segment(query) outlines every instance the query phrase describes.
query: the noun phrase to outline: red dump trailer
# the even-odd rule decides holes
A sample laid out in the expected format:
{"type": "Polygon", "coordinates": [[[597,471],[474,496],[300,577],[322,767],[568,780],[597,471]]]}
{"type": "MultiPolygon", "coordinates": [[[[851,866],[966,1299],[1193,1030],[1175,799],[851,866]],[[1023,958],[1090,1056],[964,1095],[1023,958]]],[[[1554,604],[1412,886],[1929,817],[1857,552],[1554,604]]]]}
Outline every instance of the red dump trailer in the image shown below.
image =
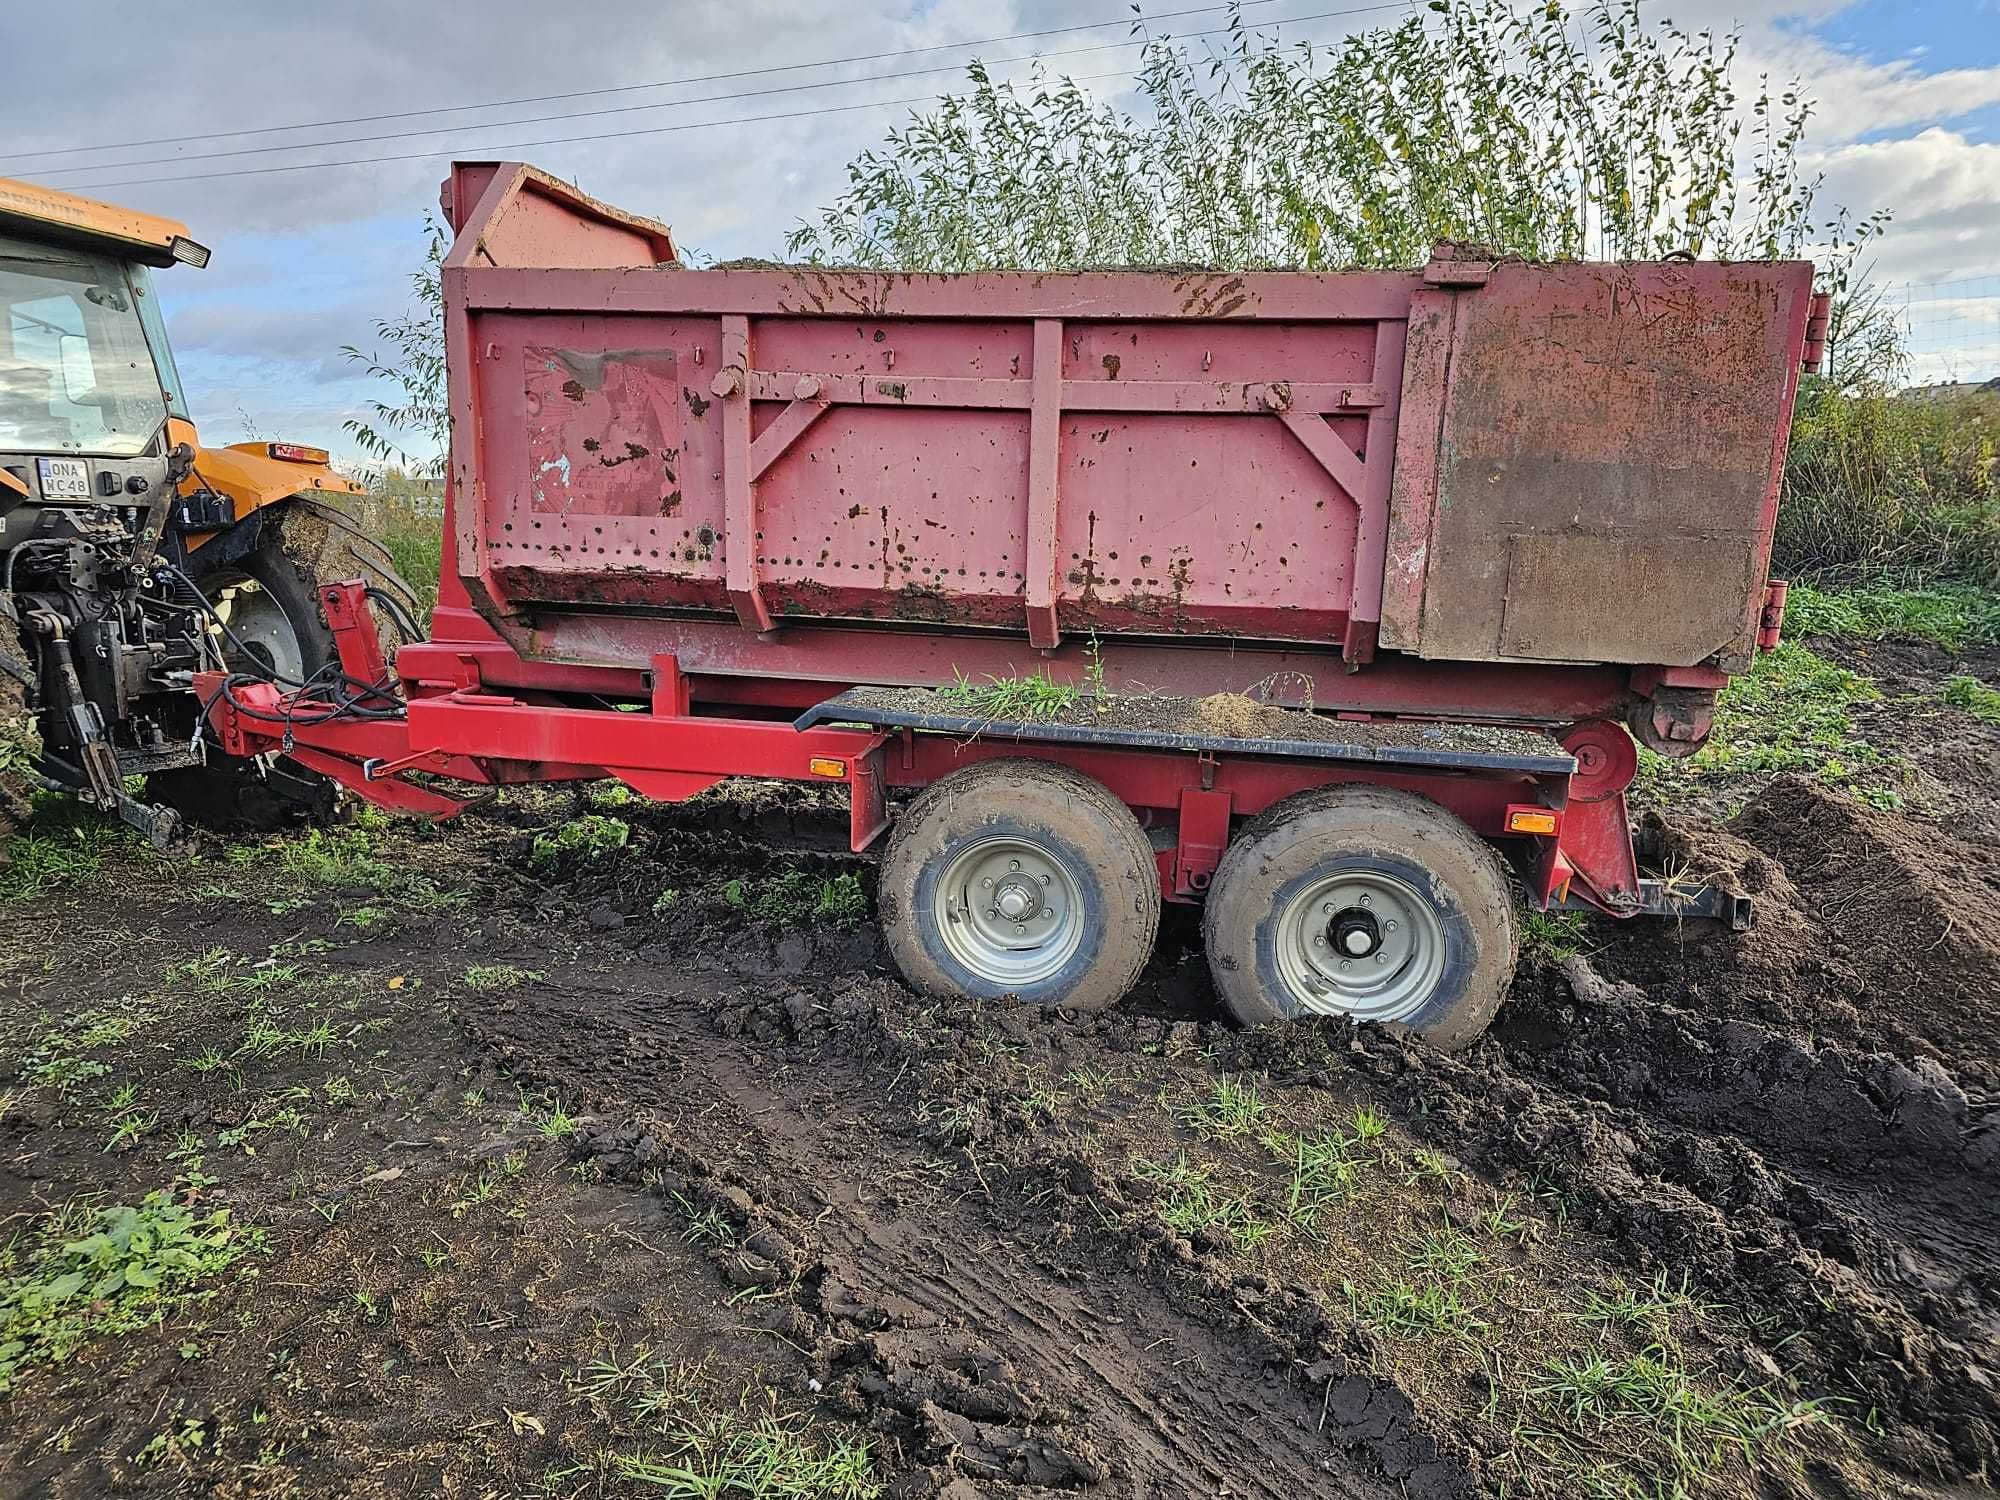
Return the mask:
{"type": "Polygon", "coordinates": [[[201,679],[215,740],[234,756],[278,750],[383,805],[446,816],[464,804],[448,787],[614,777],[651,798],[681,800],[736,775],[845,783],[857,852],[886,834],[877,902],[892,953],[922,989],[1090,1007],[1114,1003],[1146,960],[1162,901],[1203,901],[1206,949],[1223,1003],[1245,1020],[1328,1013],[1404,1023],[1447,1045],[1483,1030],[1511,975],[1519,904],[1743,918],[1738,903],[1639,876],[1624,804],[1640,742],[1671,756],[1701,745],[1721,686],[1776,637],[1783,592],[1766,574],[1791,407],[1825,318],[1805,262],[1534,264],[1445,245],[1422,270],[1313,274],[1190,270],[942,275],[782,265],[684,269],[666,226],[604,207],[531,166],[458,164],[443,191],[455,242],[443,270],[452,430],[443,578],[430,638],[385,661],[360,584],[322,592],[347,682],[289,694],[250,671],[201,679]]]}

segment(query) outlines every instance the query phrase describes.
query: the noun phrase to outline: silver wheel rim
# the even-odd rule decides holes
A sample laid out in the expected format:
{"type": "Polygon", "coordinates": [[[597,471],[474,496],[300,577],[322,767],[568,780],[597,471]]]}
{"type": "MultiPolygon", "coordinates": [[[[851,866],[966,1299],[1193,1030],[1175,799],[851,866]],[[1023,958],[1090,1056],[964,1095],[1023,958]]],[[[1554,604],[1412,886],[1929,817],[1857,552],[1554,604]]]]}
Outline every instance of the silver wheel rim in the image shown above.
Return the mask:
{"type": "Polygon", "coordinates": [[[1441,920],[1433,906],[1412,885],[1396,877],[1370,870],[1332,874],[1309,884],[1290,899],[1277,916],[1275,954],[1278,976],[1292,997],[1311,1012],[1382,1022],[1404,1020],[1419,1011],[1434,993],[1444,970],[1445,942],[1441,920]]]}
{"type": "Polygon", "coordinates": [[[968,971],[991,984],[1015,990],[1050,979],[1067,965],[1080,945],[1086,913],[1077,881],[1056,853],[1036,841],[1015,837],[992,837],[972,843],[953,857],[936,884],[932,912],[948,952],[968,971]]]}
{"type": "MultiPolygon", "coordinates": [[[[305,678],[304,649],[293,624],[274,596],[254,579],[238,576],[219,589],[208,590],[218,612],[233,632],[265,666],[296,684],[305,678]]],[[[242,659],[245,653],[225,637],[224,652],[231,666],[243,670],[252,669],[242,659]]]]}

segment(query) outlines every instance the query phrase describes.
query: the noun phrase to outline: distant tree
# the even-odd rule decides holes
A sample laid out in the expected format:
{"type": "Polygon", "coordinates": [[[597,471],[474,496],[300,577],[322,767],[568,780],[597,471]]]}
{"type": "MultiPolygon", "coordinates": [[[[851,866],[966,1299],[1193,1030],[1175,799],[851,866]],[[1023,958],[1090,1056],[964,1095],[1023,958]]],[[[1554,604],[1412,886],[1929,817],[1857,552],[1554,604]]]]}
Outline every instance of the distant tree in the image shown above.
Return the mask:
{"type": "Polygon", "coordinates": [[[424,265],[410,276],[413,301],[401,317],[375,321],[379,347],[367,352],[345,345],[342,356],[395,387],[395,399],[368,401],[369,417],[347,419],[342,426],[372,460],[407,470],[418,478],[442,478],[449,444],[449,422],[446,391],[441,264],[449,242],[445,225],[428,213],[424,222],[426,245],[424,265]]]}
{"type": "Polygon", "coordinates": [[[821,261],[943,270],[1191,263],[1231,268],[1417,265],[1439,239],[1466,240],[1530,258],[1776,257],[1821,245],[1835,279],[1883,219],[1814,218],[1819,179],[1801,174],[1797,152],[1812,106],[1796,85],[1741,100],[1731,79],[1738,38],[1646,21],[1639,0],[1596,0],[1574,15],[1552,0],[1432,0],[1426,13],[1328,45],[1278,44],[1232,12],[1225,42],[1203,57],[1144,31],[1137,117],[1094,101],[1069,78],[996,83],[982,65],[969,69],[970,92],[947,97],[850,163],[847,191],[790,237],[791,252],[821,261]]]}

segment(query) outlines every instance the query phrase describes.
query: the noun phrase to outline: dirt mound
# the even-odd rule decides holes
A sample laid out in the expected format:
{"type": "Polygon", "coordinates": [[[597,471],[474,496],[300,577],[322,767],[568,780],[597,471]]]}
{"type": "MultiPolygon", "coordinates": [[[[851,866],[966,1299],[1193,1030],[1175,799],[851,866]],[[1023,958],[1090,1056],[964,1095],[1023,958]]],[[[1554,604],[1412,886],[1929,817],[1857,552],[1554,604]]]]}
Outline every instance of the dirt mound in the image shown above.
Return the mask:
{"type": "Polygon", "coordinates": [[[1675,1002],[1720,1016],[1752,1016],[1867,1049],[1935,1059],[1975,1092],[2000,1089],[2000,851],[1967,843],[1802,779],[1776,781],[1725,829],[1699,823],[1654,825],[1652,841],[1669,860],[1756,898],[1757,923],[1749,933],[1730,937],[1663,926],[1634,933],[1604,956],[1608,972],[1656,990],[1670,984],[1675,1002]]]}

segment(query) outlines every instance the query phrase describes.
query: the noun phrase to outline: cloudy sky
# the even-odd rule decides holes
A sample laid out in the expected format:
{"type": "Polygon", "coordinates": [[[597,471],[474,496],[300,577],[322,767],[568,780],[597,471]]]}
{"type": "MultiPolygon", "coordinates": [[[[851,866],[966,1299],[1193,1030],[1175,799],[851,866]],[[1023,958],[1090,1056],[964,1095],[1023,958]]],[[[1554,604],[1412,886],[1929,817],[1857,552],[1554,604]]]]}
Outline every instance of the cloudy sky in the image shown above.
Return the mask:
{"type": "MultiPolygon", "coordinates": [[[[523,156],[611,202],[670,221],[683,243],[720,257],[780,254],[785,232],[840,191],[845,163],[923,99],[957,85],[975,55],[1012,77],[1036,54],[1114,99],[1133,60],[1126,0],[567,0],[262,0],[146,6],[111,0],[34,5],[0,3],[0,56],[44,59],[0,93],[0,172],[180,217],[216,254],[209,270],[162,272],[162,293],[195,414],[212,441],[256,431],[348,448],[339,426],[370,394],[340,348],[371,342],[374,319],[399,313],[422,248],[422,218],[450,156],[523,156]]],[[[1824,203],[1892,210],[1896,221],[1873,255],[1875,278],[1909,291],[1926,376],[2000,375],[2000,0],[1677,0],[1648,8],[1688,26],[1740,24],[1746,72],[1800,77],[1821,102],[1809,143],[1810,166],[1826,175],[1824,203]]],[[[1265,0],[1245,13],[1285,38],[1334,41],[1350,29],[1398,20],[1410,7],[1353,0],[1265,0]]],[[[1223,10],[1192,0],[1148,0],[1157,28],[1190,37],[1222,25],[1223,10]]]]}

